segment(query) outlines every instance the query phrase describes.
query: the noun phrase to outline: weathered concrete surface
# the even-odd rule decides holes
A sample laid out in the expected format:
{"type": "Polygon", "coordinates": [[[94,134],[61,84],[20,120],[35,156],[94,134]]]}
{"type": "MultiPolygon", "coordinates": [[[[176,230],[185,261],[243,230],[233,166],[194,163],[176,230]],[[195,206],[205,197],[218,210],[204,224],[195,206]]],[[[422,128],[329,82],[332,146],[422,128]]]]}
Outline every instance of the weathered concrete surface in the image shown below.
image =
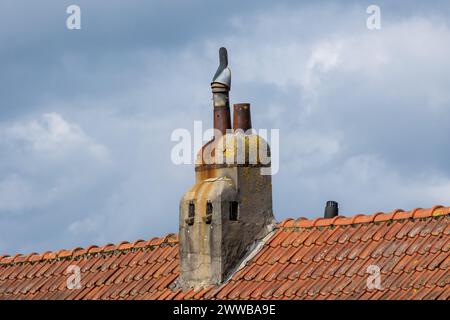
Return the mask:
{"type": "MultiPolygon", "coordinates": [[[[261,175],[261,167],[267,165],[260,163],[253,164],[229,163],[225,166],[218,166],[214,159],[207,164],[201,163],[196,166],[196,183],[185,194],[180,203],[179,235],[180,239],[180,275],[179,284],[183,287],[200,287],[208,285],[222,283],[246,256],[257,241],[264,238],[271,230],[269,226],[273,224],[271,175],[261,175]],[[237,221],[230,220],[230,206],[233,201],[238,202],[238,217],[237,221]],[[190,202],[195,205],[194,223],[190,226],[187,222],[190,202]],[[210,223],[206,223],[206,213],[207,203],[212,203],[212,218],[210,223]]],[[[216,155],[220,152],[233,156],[240,152],[239,147],[225,148],[217,142],[220,147],[212,153],[216,155]]],[[[254,136],[243,140],[244,153],[248,155],[252,143],[259,143],[263,140],[254,136]]],[[[204,154],[199,154],[201,160],[204,154]]]]}

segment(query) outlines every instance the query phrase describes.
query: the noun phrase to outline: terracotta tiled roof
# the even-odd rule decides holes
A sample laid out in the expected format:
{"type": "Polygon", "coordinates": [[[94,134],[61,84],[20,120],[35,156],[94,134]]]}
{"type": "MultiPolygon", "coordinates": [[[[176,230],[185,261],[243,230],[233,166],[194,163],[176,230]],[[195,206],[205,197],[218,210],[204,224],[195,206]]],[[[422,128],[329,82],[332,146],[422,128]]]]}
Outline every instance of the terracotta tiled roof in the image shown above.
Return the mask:
{"type": "Polygon", "coordinates": [[[198,291],[173,289],[178,273],[178,237],[172,234],[165,237],[99,247],[79,248],[39,254],[0,256],[0,299],[449,299],[450,295],[450,207],[437,206],[430,209],[417,209],[406,212],[399,210],[387,214],[361,215],[346,218],[341,216],[331,219],[288,219],[278,224],[274,233],[257,254],[252,258],[225,283],[218,287],[209,287],[198,291]],[[67,289],[67,268],[71,265],[79,265],[81,273],[81,289],[67,289]],[[367,287],[369,265],[381,270],[381,289],[367,287]]]}

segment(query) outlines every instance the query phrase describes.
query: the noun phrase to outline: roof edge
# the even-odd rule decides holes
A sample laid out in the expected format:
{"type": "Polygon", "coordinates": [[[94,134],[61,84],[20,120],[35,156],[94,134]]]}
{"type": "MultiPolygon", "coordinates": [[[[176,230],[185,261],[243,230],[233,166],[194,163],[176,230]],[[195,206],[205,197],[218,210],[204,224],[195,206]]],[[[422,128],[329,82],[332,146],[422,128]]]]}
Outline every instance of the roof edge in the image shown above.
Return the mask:
{"type": "Polygon", "coordinates": [[[146,240],[139,239],[131,243],[127,241],[123,241],[116,245],[109,243],[103,246],[99,247],[95,245],[92,245],[86,248],[76,247],[69,250],[64,249],[57,251],[48,251],[41,254],[33,252],[25,255],[21,254],[17,254],[13,256],[5,255],[0,255],[0,266],[3,265],[19,264],[39,262],[53,260],[76,258],[81,256],[117,252],[123,252],[131,250],[138,250],[148,248],[162,247],[166,245],[174,245],[178,243],[178,234],[170,233],[163,237],[156,237],[146,240]]]}
{"type": "Polygon", "coordinates": [[[359,214],[349,217],[341,216],[337,216],[333,218],[323,218],[309,219],[302,217],[295,219],[289,218],[284,220],[278,224],[278,228],[309,228],[333,226],[340,226],[360,224],[388,221],[392,221],[410,219],[419,219],[436,217],[450,214],[450,207],[445,207],[441,205],[437,205],[433,207],[425,209],[421,208],[416,208],[409,211],[405,211],[401,209],[396,209],[389,213],[380,212],[370,215],[359,214]]]}
{"type": "MultiPolygon", "coordinates": [[[[177,234],[171,233],[163,237],[155,237],[148,240],[139,239],[131,243],[126,241],[121,242],[116,245],[110,243],[100,247],[93,245],[86,248],[77,247],[69,250],[49,251],[40,254],[35,252],[25,255],[21,254],[17,254],[13,256],[5,255],[0,255],[0,266],[47,261],[52,260],[77,258],[81,256],[117,252],[123,252],[131,250],[160,247],[167,245],[173,245],[177,244],[179,240],[177,234]]],[[[294,229],[306,229],[333,226],[342,226],[387,221],[392,220],[419,219],[429,218],[442,216],[450,214],[450,207],[445,207],[441,205],[437,205],[427,209],[418,208],[408,211],[397,209],[389,213],[380,212],[370,215],[358,214],[350,217],[340,216],[328,219],[324,218],[309,219],[302,217],[295,219],[289,218],[277,223],[275,228],[294,229]]]]}

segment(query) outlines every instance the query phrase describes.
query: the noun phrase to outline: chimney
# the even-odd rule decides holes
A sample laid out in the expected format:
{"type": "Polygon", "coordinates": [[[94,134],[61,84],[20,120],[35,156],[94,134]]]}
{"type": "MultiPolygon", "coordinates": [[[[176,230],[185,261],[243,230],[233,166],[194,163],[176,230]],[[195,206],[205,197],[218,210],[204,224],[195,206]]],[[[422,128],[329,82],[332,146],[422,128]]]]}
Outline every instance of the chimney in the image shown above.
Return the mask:
{"type": "MultiPolygon", "coordinates": [[[[201,287],[220,284],[227,280],[242,262],[251,252],[255,245],[271,232],[274,226],[272,207],[272,190],[271,175],[261,175],[261,168],[271,165],[260,163],[258,158],[255,163],[248,161],[241,163],[237,161],[224,161],[224,154],[234,156],[239,153],[239,148],[252,148],[264,144],[268,151],[268,143],[255,134],[241,135],[234,133],[225,134],[227,129],[231,129],[229,103],[229,92],[231,85],[231,74],[228,64],[227,50],[221,47],[219,52],[220,64],[211,84],[214,106],[214,127],[222,133],[204,145],[198,153],[195,168],[195,183],[183,196],[180,202],[179,235],[180,277],[177,284],[183,289],[201,287]],[[244,144],[236,142],[240,139],[246,139],[244,144]],[[230,147],[227,141],[232,141],[230,147]]],[[[250,104],[235,104],[234,109],[234,129],[251,129],[250,104]]],[[[244,154],[249,154],[248,150],[244,149],[244,154]]]]}
{"type": "Polygon", "coordinates": [[[338,203],[334,201],[327,201],[325,209],[324,216],[326,218],[333,218],[337,216],[338,216],[338,203]]]}

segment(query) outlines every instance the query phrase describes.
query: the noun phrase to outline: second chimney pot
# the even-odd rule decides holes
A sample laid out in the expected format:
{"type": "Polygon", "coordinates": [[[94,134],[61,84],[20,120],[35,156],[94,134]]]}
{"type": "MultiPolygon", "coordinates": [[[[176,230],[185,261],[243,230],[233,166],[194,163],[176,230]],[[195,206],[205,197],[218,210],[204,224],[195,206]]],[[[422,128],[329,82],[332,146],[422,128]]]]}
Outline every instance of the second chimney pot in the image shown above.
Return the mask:
{"type": "Polygon", "coordinates": [[[251,120],[250,105],[249,103],[241,103],[239,104],[234,104],[233,121],[233,129],[235,130],[242,129],[244,132],[252,128],[251,120]]]}

